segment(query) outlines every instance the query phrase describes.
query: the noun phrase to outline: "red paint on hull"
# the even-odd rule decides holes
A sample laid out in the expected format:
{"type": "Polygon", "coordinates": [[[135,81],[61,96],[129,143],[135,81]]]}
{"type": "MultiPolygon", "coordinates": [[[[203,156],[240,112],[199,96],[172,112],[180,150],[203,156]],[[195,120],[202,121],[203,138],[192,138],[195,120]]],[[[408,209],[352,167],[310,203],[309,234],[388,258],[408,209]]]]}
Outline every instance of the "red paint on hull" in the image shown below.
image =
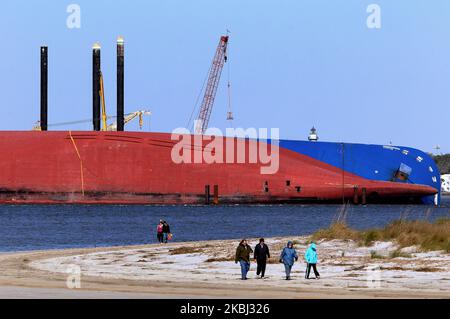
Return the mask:
{"type": "MultiPolygon", "coordinates": [[[[307,200],[336,201],[353,198],[355,184],[359,190],[366,188],[368,196],[383,200],[426,196],[435,194],[436,190],[430,186],[368,180],[346,172],[344,187],[342,181],[342,170],[304,155],[285,149],[279,149],[279,171],[272,175],[261,175],[260,170],[262,163],[247,164],[175,164],[171,158],[171,151],[176,142],[171,140],[171,135],[165,133],[114,132],[12,132],[0,132],[0,203],[103,203],[140,204],[203,204],[205,185],[219,185],[219,195],[221,203],[269,203],[307,200]],[[268,191],[264,188],[267,182],[268,191]]],[[[192,149],[186,144],[186,149],[192,149]]]]}

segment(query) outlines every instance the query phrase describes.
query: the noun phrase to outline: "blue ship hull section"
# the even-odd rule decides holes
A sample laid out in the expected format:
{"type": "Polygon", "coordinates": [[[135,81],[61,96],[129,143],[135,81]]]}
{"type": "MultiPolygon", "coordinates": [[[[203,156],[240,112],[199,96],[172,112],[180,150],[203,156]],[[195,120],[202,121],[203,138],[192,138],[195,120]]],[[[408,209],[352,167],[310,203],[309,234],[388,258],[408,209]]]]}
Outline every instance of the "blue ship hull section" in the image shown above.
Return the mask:
{"type": "Polygon", "coordinates": [[[288,140],[280,140],[279,146],[305,155],[342,169],[347,172],[372,180],[387,181],[392,181],[424,185],[428,185],[439,191],[437,196],[428,196],[421,199],[424,204],[440,204],[440,191],[441,187],[439,170],[433,159],[427,154],[419,150],[412,148],[400,146],[391,146],[345,143],[321,142],[298,141],[288,140]],[[408,169],[409,176],[406,181],[401,181],[395,178],[397,172],[399,171],[400,167],[408,169]]]}

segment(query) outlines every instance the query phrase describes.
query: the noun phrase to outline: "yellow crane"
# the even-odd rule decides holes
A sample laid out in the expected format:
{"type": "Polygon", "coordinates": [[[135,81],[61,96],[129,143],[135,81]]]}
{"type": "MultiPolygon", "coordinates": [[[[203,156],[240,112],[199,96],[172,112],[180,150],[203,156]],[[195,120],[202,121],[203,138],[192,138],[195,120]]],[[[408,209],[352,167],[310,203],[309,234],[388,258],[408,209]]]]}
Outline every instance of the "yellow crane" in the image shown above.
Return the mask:
{"type": "Polygon", "coordinates": [[[104,89],[103,76],[101,70],[100,73],[100,87],[101,105],[102,103],[101,110],[102,124],[101,129],[102,131],[106,131],[107,129],[107,122],[106,107],[104,89]]]}
{"type": "Polygon", "coordinates": [[[37,121],[35,125],[32,130],[35,131],[41,131],[41,128],[40,121],[37,121]]]}
{"type": "MultiPolygon", "coordinates": [[[[107,125],[107,119],[108,117],[106,113],[106,105],[105,101],[104,86],[102,73],[100,71],[100,93],[102,105],[102,110],[101,108],[102,116],[102,126],[101,130],[104,131],[117,131],[117,122],[109,125],[107,125]]],[[[126,115],[124,119],[124,124],[126,124],[130,122],[137,117],[139,117],[139,124],[141,130],[143,126],[143,117],[144,115],[148,115],[148,116],[152,115],[150,111],[144,110],[139,110],[126,115]]]]}

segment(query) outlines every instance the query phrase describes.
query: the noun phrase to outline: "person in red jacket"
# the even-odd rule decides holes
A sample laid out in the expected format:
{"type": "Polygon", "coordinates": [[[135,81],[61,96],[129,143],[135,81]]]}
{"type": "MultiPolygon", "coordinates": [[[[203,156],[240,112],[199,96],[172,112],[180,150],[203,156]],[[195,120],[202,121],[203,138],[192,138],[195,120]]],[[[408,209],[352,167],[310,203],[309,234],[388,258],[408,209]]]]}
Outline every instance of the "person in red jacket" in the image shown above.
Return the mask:
{"type": "Polygon", "coordinates": [[[160,244],[164,243],[163,242],[163,220],[160,220],[159,224],[157,226],[157,239],[160,244]]]}

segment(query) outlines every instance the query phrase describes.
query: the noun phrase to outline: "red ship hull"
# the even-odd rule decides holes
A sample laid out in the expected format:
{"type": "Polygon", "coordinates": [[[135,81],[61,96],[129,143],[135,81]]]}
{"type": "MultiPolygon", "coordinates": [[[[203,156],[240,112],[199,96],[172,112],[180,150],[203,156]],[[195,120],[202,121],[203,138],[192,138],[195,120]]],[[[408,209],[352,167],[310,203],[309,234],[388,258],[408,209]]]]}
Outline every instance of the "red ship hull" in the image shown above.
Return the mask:
{"type": "MultiPolygon", "coordinates": [[[[377,199],[386,200],[400,198],[418,198],[435,194],[437,190],[431,186],[371,180],[363,178],[302,154],[279,147],[279,169],[275,174],[267,175],[261,174],[262,163],[175,164],[170,155],[177,141],[171,140],[171,134],[163,133],[116,132],[66,132],[0,132],[0,203],[30,203],[131,204],[205,204],[205,186],[210,185],[213,194],[213,187],[217,184],[220,203],[266,203],[312,201],[340,201],[353,198],[356,185],[360,193],[364,187],[368,194],[377,194],[377,199]]],[[[191,151],[192,147],[186,144],[186,150],[191,151]]]]}

